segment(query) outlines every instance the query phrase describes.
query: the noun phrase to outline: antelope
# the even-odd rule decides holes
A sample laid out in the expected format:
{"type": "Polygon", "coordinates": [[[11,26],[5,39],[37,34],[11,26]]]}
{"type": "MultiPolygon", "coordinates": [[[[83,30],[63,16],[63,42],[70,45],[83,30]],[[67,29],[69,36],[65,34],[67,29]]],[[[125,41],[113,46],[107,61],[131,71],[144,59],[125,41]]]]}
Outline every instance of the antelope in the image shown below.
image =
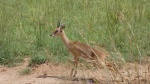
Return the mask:
{"type": "Polygon", "coordinates": [[[108,69],[112,70],[113,69],[109,67],[112,67],[112,64],[107,62],[106,59],[109,55],[105,52],[92,47],[87,44],[81,42],[75,41],[74,42],[68,39],[64,31],[65,27],[65,24],[60,25],[60,22],[58,22],[57,25],[57,27],[51,35],[52,36],[59,36],[62,40],[62,41],[67,49],[68,49],[68,51],[72,53],[73,57],[74,60],[72,61],[74,65],[74,66],[71,70],[70,75],[71,77],[75,77],[77,73],[77,68],[78,62],[80,57],[86,60],[90,60],[93,61],[93,62],[94,65],[103,66],[99,68],[101,68],[105,66],[109,68],[108,69]]]}

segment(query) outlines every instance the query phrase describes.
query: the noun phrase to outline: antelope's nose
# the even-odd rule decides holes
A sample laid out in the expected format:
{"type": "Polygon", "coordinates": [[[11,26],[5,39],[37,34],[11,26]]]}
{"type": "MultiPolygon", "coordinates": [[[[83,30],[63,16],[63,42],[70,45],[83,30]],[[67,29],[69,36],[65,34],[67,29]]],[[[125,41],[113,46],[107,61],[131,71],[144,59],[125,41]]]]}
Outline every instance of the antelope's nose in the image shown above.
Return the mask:
{"type": "Polygon", "coordinates": [[[49,35],[52,36],[54,36],[54,34],[49,35]]]}

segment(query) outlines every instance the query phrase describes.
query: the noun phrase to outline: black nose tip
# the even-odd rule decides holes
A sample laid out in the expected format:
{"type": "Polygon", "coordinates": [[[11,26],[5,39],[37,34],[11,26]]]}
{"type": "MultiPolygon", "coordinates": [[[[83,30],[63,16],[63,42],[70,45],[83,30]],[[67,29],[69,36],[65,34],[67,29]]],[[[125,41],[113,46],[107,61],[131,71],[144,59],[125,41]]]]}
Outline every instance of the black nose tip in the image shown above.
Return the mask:
{"type": "Polygon", "coordinates": [[[52,33],[50,36],[54,36],[52,33]]]}

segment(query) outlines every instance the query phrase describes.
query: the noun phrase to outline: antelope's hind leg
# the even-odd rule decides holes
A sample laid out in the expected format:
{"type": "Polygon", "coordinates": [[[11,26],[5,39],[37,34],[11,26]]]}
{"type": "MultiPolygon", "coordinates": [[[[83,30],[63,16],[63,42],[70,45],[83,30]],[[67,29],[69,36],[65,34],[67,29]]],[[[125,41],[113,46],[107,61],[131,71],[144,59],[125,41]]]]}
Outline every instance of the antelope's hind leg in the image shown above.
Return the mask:
{"type": "Polygon", "coordinates": [[[114,62],[108,62],[110,63],[106,63],[107,68],[112,71],[116,73],[114,74],[119,74],[122,78],[122,75],[119,71],[119,70],[114,62]]]}

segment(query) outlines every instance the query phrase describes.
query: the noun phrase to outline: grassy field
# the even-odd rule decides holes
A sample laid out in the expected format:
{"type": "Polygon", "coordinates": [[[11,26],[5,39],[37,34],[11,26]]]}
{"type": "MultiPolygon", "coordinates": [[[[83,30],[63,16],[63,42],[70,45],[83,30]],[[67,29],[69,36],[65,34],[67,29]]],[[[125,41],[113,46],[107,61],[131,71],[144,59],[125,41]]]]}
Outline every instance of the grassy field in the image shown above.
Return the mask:
{"type": "Polygon", "coordinates": [[[21,62],[24,57],[29,57],[38,59],[46,59],[50,61],[59,62],[65,62],[67,59],[72,57],[68,52],[64,46],[59,38],[50,37],[50,35],[56,27],[57,21],[61,19],[61,22],[66,24],[66,28],[65,30],[66,34],[71,40],[85,42],[83,43],[88,43],[92,46],[96,46],[104,48],[111,54],[112,58],[117,61],[130,62],[146,62],[145,58],[150,57],[150,0],[0,0],[0,64],[4,65],[8,65],[10,66],[15,65],[19,62],[21,62]]]}

